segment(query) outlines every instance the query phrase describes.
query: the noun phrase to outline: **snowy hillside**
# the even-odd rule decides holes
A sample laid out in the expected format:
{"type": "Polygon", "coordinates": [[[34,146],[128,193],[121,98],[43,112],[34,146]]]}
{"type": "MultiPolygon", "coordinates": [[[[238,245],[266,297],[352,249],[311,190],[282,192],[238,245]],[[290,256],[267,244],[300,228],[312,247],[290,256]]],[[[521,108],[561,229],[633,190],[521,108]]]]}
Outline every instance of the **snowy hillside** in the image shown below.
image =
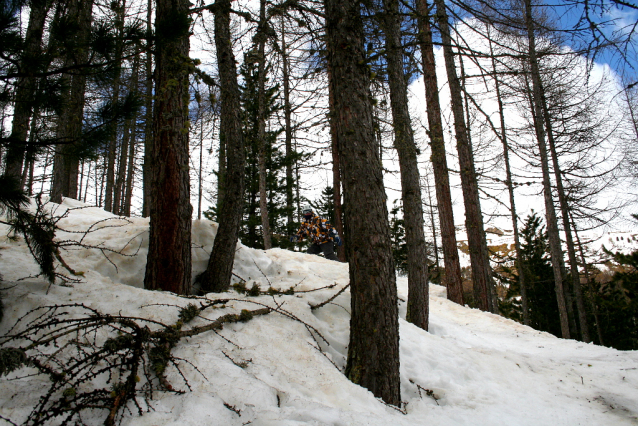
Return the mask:
{"type": "MultiPolygon", "coordinates": [[[[503,318],[453,304],[446,299],[444,287],[430,286],[430,332],[426,332],[400,320],[403,413],[382,403],[368,391],[349,382],[342,374],[347,353],[350,300],[347,290],[327,305],[314,310],[310,307],[330,299],[349,282],[347,266],[318,257],[276,249],[264,251],[238,247],[234,273],[247,281],[250,288],[256,281],[262,290],[294,288],[297,294],[249,297],[234,292],[208,295],[208,299],[230,298],[225,307],[206,311],[188,327],[206,324],[222,315],[242,309],[256,309],[265,305],[284,310],[308,325],[275,312],[182,340],[174,351],[175,356],[191,362],[180,362],[180,368],[191,387],[189,391],[174,366],[167,369],[167,380],[185,393],[154,392],[151,399],[140,399],[143,417],[133,405],[125,414],[121,424],[141,426],[164,425],[411,425],[508,425],[600,425],[617,426],[638,424],[638,352],[625,352],[557,338],[503,318]]],[[[0,270],[4,278],[5,317],[0,325],[1,336],[8,332],[16,320],[40,305],[81,303],[100,312],[147,318],[169,324],[177,322],[178,307],[194,301],[166,293],[142,290],[149,220],[137,218],[124,221],[94,207],[71,210],[59,226],[69,231],[83,231],[101,220],[83,240],[94,249],[72,247],[62,254],[71,268],[83,274],[81,283],[50,286],[41,279],[25,278],[38,272],[22,240],[10,241],[3,226],[0,244],[0,270]],[[123,249],[125,256],[102,250],[106,247],[116,251],[123,249]]],[[[21,425],[49,385],[47,377],[29,375],[36,370],[25,368],[0,379],[0,416],[21,425]]],[[[217,226],[209,221],[195,221],[193,227],[194,275],[204,270],[217,226]]],[[[84,424],[104,424],[105,410],[82,413],[84,424]]],[[[407,280],[399,277],[400,315],[405,318],[407,280]]],[[[82,205],[69,199],[55,213],[82,205]]],[[[79,233],[61,233],[59,239],[77,239],[84,235],[79,233]]]]}

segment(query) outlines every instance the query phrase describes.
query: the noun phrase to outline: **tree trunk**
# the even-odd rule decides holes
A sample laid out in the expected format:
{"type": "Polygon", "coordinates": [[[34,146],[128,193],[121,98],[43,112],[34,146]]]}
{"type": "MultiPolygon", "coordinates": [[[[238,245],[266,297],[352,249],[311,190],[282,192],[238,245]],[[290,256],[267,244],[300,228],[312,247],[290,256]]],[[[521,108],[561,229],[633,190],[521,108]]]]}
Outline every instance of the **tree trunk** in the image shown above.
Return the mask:
{"type": "Polygon", "coordinates": [[[198,279],[204,292],[214,291],[219,292],[227,290],[230,286],[235,253],[243,211],[244,196],[245,152],[243,137],[240,103],[240,93],[237,81],[237,74],[231,39],[230,22],[231,0],[216,0],[215,25],[215,42],[217,55],[221,96],[220,143],[226,147],[226,165],[223,189],[223,197],[218,201],[220,206],[218,211],[219,225],[212,252],[206,271],[198,279]]]}
{"type": "Polygon", "coordinates": [[[529,63],[531,68],[532,88],[532,104],[533,120],[540,152],[543,181],[544,197],[546,212],[546,218],[552,263],[555,281],[555,286],[561,326],[561,333],[563,338],[570,338],[569,322],[563,287],[563,277],[561,268],[562,258],[562,252],[554,204],[552,197],[549,165],[545,137],[540,74],[536,52],[536,47],[531,0],[525,0],[525,20],[527,29],[529,56],[529,63]]]}
{"type": "MultiPolygon", "coordinates": [[[[60,144],[56,148],[54,161],[53,180],[51,190],[51,201],[58,203],[62,202],[62,197],[77,198],[77,184],[79,161],[75,153],[75,146],[81,143],[85,95],[86,77],[81,69],[71,72],[67,79],[70,83],[70,91],[66,97],[56,133],[60,144]]],[[[88,46],[91,28],[93,0],[73,0],[69,3],[67,14],[72,22],[78,22],[78,30],[75,37],[77,45],[73,51],[66,51],[65,66],[83,65],[87,63],[89,58],[89,51],[88,46]]]]}
{"type": "Polygon", "coordinates": [[[190,3],[186,0],[156,0],[156,44],[155,48],[156,62],[156,95],[154,115],[154,137],[152,159],[149,247],[144,285],[146,289],[159,289],[180,294],[191,294],[191,247],[192,207],[190,203],[188,118],[189,86],[189,31],[187,15],[190,3]],[[174,22],[182,22],[181,26],[174,22]]]}
{"type": "Polygon", "coordinates": [[[509,154],[510,150],[505,123],[503,99],[502,98],[500,81],[497,72],[496,61],[494,56],[491,38],[489,36],[489,25],[488,28],[488,37],[490,52],[492,69],[495,87],[495,92],[499,109],[500,131],[500,137],[503,147],[503,154],[506,176],[506,183],[508,190],[510,205],[510,211],[513,229],[516,257],[515,266],[518,272],[517,276],[520,289],[522,306],[523,320],[524,324],[529,326],[530,322],[527,292],[527,285],[521,259],[522,259],[519,230],[518,229],[518,217],[515,204],[514,187],[510,165],[509,154]]]}
{"type": "Polygon", "coordinates": [[[383,20],[386,44],[387,67],[394,132],[394,143],[399,159],[407,250],[408,276],[408,303],[406,319],[424,330],[428,329],[429,298],[427,255],[425,240],[421,190],[416,147],[408,107],[407,83],[403,68],[403,50],[401,46],[400,24],[398,0],[384,0],[384,15],[383,20]]]}
{"type": "Polygon", "coordinates": [[[418,0],[419,32],[419,40],[422,56],[428,121],[431,152],[431,160],[433,168],[444,259],[445,273],[445,281],[448,299],[460,305],[464,305],[460,264],[457,245],[446,155],[438,87],[430,22],[430,14],[426,0],[418,0]]]}
{"type": "MultiPolygon", "coordinates": [[[[111,131],[107,154],[107,170],[106,179],[105,210],[119,215],[119,207],[118,202],[120,198],[116,182],[116,166],[118,155],[118,123],[114,122],[110,125],[111,131]]],[[[111,101],[114,108],[117,105],[120,97],[123,44],[125,0],[114,2],[116,9],[115,25],[117,32],[117,38],[115,52],[115,75],[113,81],[111,101]]],[[[126,147],[120,146],[120,158],[126,154],[126,147]]],[[[122,139],[126,138],[126,129],[123,129],[123,134],[122,139]]],[[[119,184],[121,185],[121,178],[119,184]]]]}
{"type": "MultiPolygon", "coordinates": [[[[147,217],[150,215],[151,193],[151,180],[152,170],[153,134],[153,73],[152,69],[153,63],[153,50],[149,40],[146,47],[145,74],[145,102],[144,147],[144,158],[142,174],[143,198],[142,213],[142,217],[147,217]]],[[[152,33],[151,23],[153,7],[153,0],[148,0],[147,7],[147,23],[146,30],[148,34],[152,33]]]]}
{"type": "Polygon", "coordinates": [[[332,169],[333,175],[333,197],[335,209],[335,221],[334,225],[344,243],[342,246],[337,247],[337,255],[340,262],[347,262],[345,239],[343,225],[343,207],[341,201],[341,184],[340,163],[338,147],[338,136],[336,124],[335,110],[335,90],[333,73],[328,63],[328,74],[329,104],[329,122],[331,138],[332,169]]]}
{"type": "Polygon", "coordinates": [[[295,180],[293,177],[293,163],[297,161],[292,148],[293,129],[292,128],[292,106],[290,102],[290,59],[288,56],[288,46],[286,46],[286,25],[283,19],[281,21],[281,68],[283,84],[284,106],[284,145],[286,148],[286,235],[290,235],[294,234],[296,230],[294,225],[295,219],[295,201],[294,194],[295,180]]]}
{"type": "Polygon", "coordinates": [[[382,169],[376,149],[369,84],[369,73],[364,52],[364,34],[359,1],[353,0],[325,0],[327,60],[333,73],[335,109],[334,113],[345,200],[347,206],[345,218],[348,257],[350,264],[351,306],[350,339],[345,375],[352,381],[364,387],[389,404],[400,406],[399,346],[397,294],[382,169]],[[360,206],[365,206],[366,220],[361,220],[360,206]]]}
{"type": "Polygon", "coordinates": [[[24,50],[19,63],[18,70],[22,75],[18,80],[15,95],[14,112],[10,140],[7,149],[5,175],[19,180],[22,174],[23,161],[27,144],[27,135],[32,112],[34,107],[33,103],[37,82],[36,73],[41,70],[40,57],[44,26],[47,13],[51,5],[50,0],[35,0],[30,3],[30,8],[29,22],[24,42],[24,50]]]}
{"type": "Polygon", "coordinates": [[[260,0],[260,19],[256,37],[258,40],[258,133],[257,137],[259,146],[258,153],[259,175],[260,212],[262,229],[262,236],[265,250],[272,249],[272,241],[269,221],[267,187],[267,175],[266,158],[268,149],[265,131],[266,123],[265,87],[266,75],[266,69],[265,46],[267,38],[266,29],[268,23],[266,17],[266,0],[260,0]]]}
{"type": "Polygon", "coordinates": [[[454,54],[452,50],[452,39],[444,0],[436,0],[436,14],[443,43],[443,49],[452,105],[452,113],[454,117],[454,131],[456,139],[456,148],[459,155],[459,164],[461,171],[461,184],[465,209],[465,224],[472,268],[472,278],[475,300],[482,311],[496,312],[492,297],[493,284],[489,258],[483,225],[483,218],[479,196],[478,183],[474,166],[474,157],[468,135],[468,131],[463,113],[463,100],[461,94],[461,87],[454,62],[454,54]]]}
{"type": "Polygon", "coordinates": [[[556,187],[565,235],[565,239],[570,267],[572,286],[576,299],[576,303],[578,318],[582,341],[589,343],[591,341],[589,333],[589,328],[587,323],[586,310],[583,298],[574,241],[571,230],[571,226],[569,218],[569,208],[562,180],[562,174],[558,159],[551,118],[541,80],[541,97],[543,109],[543,114],[546,127],[550,151],[556,183],[556,187]]]}

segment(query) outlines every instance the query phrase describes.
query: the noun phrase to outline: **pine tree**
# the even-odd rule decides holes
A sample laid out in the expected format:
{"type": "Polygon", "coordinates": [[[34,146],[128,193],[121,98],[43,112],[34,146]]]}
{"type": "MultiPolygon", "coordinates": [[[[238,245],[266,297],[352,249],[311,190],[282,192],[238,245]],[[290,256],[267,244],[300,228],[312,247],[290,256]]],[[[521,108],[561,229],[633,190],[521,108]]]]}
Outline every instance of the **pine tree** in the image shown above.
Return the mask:
{"type": "MultiPolygon", "coordinates": [[[[268,212],[269,228],[273,235],[272,247],[291,246],[286,231],[286,180],[285,173],[286,159],[276,140],[282,129],[271,130],[262,132],[260,125],[259,66],[253,51],[245,56],[240,72],[244,84],[240,86],[243,121],[243,130],[246,152],[246,193],[240,238],[243,244],[253,248],[265,248],[263,236],[261,208],[260,174],[259,163],[261,144],[265,143],[264,155],[266,204],[268,212]]],[[[263,117],[267,122],[281,109],[278,103],[279,85],[269,86],[266,77],[262,111],[263,117]]]]}
{"type": "Polygon", "coordinates": [[[533,328],[551,333],[557,336],[561,336],[561,328],[559,312],[554,290],[554,276],[553,269],[550,259],[550,251],[547,233],[541,219],[535,212],[525,219],[523,228],[521,232],[521,254],[522,258],[520,263],[522,270],[518,273],[524,273],[528,286],[528,293],[530,324],[533,328]]]}

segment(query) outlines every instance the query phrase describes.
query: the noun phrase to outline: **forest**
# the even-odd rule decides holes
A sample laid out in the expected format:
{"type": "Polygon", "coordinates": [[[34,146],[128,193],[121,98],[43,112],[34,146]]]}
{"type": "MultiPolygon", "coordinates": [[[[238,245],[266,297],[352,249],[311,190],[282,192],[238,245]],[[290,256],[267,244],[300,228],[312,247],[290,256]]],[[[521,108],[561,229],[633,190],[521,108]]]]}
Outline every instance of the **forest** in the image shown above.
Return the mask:
{"type": "Polygon", "coordinates": [[[216,0],[212,3],[177,0],[4,0],[0,12],[0,133],[2,222],[24,237],[45,278],[54,283],[65,267],[55,222],[43,206],[71,197],[124,217],[149,217],[148,252],[143,288],[185,295],[226,292],[231,286],[237,242],[251,248],[305,250],[288,238],[299,229],[301,208],[308,203],[334,226],[345,243],[338,248],[339,260],[349,264],[352,318],[345,375],[390,405],[400,405],[396,273],[408,275],[407,321],[428,330],[428,282],[445,285],[449,301],[501,315],[563,338],[629,350],[638,350],[638,253],[607,253],[604,262],[590,255],[583,232],[611,227],[635,229],[638,173],[638,86],[636,48],[638,5],[622,0],[566,0],[557,5],[535,0],[320,0],[216,0]],[[192,276],[192,221],[205,218],[220,224],[205,272],[192,276]],[[510,229],[513,243],[501,252],[488,244],[487,232],[499,227],[510,229]]]}

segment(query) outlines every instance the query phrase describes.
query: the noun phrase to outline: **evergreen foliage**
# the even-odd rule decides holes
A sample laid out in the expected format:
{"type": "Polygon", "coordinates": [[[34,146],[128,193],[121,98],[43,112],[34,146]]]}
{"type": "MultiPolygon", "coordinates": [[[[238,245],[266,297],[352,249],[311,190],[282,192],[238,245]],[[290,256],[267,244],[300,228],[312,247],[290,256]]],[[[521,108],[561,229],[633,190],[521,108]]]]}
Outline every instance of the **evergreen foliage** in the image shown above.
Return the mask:
{"type": "Polygon", "coordinates": [[[598,307],[598,316],[605,345],[621,350],[638,350],[638,250],[630,254],[614,253],[606,252],[611,255],[618,269],[608,283],[593,283],[594,301],[598,307]]]}
{"type": "MultiPolygon", "coordinates": [[[[258,67],[253,54],[247,53],[239,72],[243,78],[243,83],[240,87],[244,128],[243,126],[246,154],[246,188],[243,219],[240,234],[240,240],[244,245],[254,248],[263,248],[263,240],[261,232],[261,218],[259,208],[259,173],[258,162],[259,154],[258,123],[258,84],[259,74],[258,67]]],[[[287,215],[285,203],[285,174],[286,158],[277,143],[277,138],[283,129],[278,129],[265,131],[266,157],[266,188],[268,195],[268,212],[274,247],[287,247],[291,244],[287,236],[285,219],[287,215]]],[[[266,123],[270,122],[273,115],[281,109],[277,101],[279,85],[268,86],[268,67],[266,73],[265,107],[266,123]]]]}
{"type": "MultiPolygon", "coordinates": [[[[526,279],[528,290],[530,326],[538,330],[545,331],[560,337],[560,321],[555,293],[553,270],[550,259],[548,237],[542,220],[534,211],[525,220],[521,233],[521,264],[524,271],[516,271],[516,274],[523,273],[526,279]]],[[[499,308],[503,315],[518,321],[522,321],[522,313],[520,299],[520,290],[516,277],[513,273],[514,269],[510,267],[503,270],[502,279],[508,286],[507,293],[499,302],[499,308]]]]}
{"type": "Polygon", "coordinates": [[[407,246],[405,232],[405,226],[402,211],[402,205],[397,204],[398,200],[394,200],[394,205],[391,211],[390,224],[392,251],[397,272],[403,275],[406,275],[408,271],[407,250],[407,246]]]}

